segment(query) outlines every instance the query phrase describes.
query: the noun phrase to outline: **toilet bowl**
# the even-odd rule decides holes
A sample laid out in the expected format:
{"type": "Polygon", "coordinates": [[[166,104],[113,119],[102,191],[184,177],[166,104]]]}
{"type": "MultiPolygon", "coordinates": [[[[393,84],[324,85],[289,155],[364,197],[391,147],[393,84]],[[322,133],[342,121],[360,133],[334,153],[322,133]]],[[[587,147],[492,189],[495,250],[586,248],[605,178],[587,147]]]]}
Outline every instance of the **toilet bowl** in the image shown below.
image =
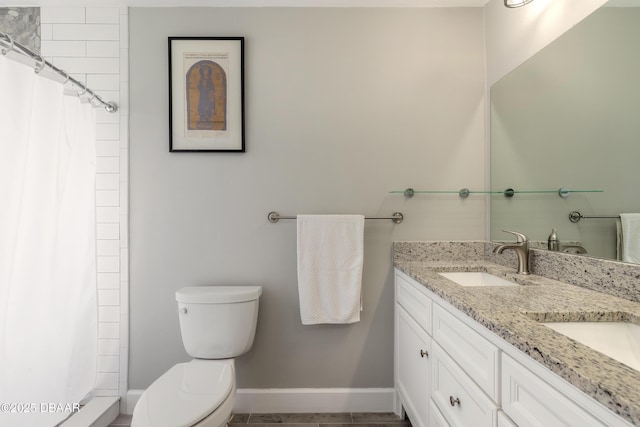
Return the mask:
{"type": "Polygon", "coordinates": [[[235,377],[234,358],[250,349],[254,339],[257,320],[258,301],[262,289],[258,286],[210,286],[183,288],[176,292],[182,338],[185,349],[194,359],[189,362],[176,364],[148,387],[137,402],[132,419],[131,427],[224,427],[231,417],[235,398],[235,377]]]}

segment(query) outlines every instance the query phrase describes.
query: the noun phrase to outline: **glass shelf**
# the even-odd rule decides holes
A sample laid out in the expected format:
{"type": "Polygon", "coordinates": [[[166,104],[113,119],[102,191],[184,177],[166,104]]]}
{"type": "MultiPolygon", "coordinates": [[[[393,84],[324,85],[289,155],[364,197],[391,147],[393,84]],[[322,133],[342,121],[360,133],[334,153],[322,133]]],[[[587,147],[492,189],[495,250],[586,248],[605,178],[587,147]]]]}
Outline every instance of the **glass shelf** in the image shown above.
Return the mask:
{"type": "Polygon", "coordinates": [[[538,194],[551,193],[556,194],[563,198],[567,197],[572,193],[601,193],[605,190],[570,190],[565,188],[561,188],[557,190],[516,190],[509,188],[503,191],[473,191],[466,188],[461,189],[458,191],[436,190],[415,190],[411,188],[408,188],[403,191],[402,190],[390,191],[391,194],[403,194],[407,197],[410,198],[417,194],[458,194],[460,197],[465,198],[472,194],[492,194],[503,195],[508,198],[512,197],[516,194],[538,194]]]}

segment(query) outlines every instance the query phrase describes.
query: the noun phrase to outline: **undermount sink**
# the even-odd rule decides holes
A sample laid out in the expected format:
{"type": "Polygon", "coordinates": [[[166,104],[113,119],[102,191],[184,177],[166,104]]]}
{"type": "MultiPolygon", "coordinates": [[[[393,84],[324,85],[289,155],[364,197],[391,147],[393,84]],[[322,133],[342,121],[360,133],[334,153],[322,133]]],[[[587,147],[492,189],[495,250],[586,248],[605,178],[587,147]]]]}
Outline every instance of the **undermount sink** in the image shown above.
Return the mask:
{"type": "Polygon", "coordinates": [[[640,325],[627,322],[545,322],[540,323],[564,335],[612,358],[632,368],[640,371],[640,325]]]}
{"type": "Polygon", "coordinates": [[[442,272],[438,274],[464,287],[496,287],[515,286],[519,286],[518,284],[491,274],[486,272],[442,272]]]}

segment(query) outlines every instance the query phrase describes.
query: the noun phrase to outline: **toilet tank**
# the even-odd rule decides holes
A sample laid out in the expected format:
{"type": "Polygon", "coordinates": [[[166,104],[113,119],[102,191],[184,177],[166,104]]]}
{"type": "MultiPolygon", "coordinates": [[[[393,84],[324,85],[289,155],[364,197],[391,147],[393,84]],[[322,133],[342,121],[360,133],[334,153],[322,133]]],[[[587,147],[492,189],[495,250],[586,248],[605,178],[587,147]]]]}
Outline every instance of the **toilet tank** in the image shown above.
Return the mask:
{"type": "Polygon", "coordinates": [[[254,339],[257,321],[259,296],[262,290],[260,286],[200,286],[182,288],[175,293],[178,304],[179,319],[182,338],[185,349],[191,357],[203,359],[223,359],[237,357],[250,349],[254,339]]]}

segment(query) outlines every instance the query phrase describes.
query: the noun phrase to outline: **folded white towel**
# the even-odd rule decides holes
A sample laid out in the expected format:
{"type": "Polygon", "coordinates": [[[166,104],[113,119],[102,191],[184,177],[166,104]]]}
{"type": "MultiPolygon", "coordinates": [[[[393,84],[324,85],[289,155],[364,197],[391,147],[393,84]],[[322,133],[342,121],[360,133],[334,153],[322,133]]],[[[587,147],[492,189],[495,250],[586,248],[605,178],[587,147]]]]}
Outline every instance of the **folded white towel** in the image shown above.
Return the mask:
{"type": "Polygon", "coordinates": [[[364,215],[297,215],[297,249],[298,283],[301,319],[304,325],[327,323],[353,323],[360,320],[361,300],[361,286],[363,259],[364,215]]]}
{"type": "Polygon", "coordinates": [[[622,229],[622,244],[620,245],[622,249],[622,261],[627,262],[640,263],[640,213],[621,213],[620,218],[622,229]]]}

